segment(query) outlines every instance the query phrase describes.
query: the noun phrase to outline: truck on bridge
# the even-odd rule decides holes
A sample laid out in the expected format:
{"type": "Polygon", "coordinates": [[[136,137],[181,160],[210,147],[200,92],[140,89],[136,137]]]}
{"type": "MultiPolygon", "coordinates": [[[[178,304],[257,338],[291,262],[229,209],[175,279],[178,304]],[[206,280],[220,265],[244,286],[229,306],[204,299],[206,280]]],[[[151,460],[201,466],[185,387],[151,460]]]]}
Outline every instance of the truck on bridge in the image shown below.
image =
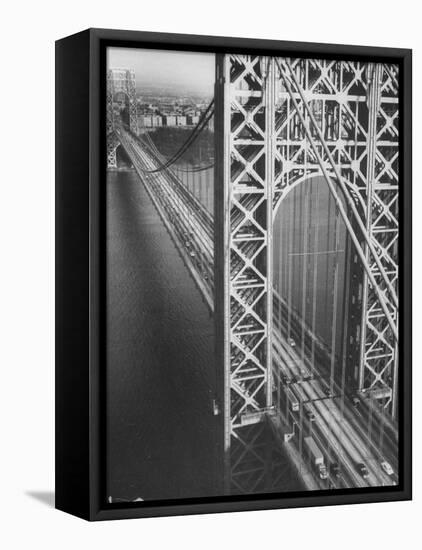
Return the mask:
{"type": "Polygon", "coordinates": [[[291,410],[294,412],[298,412],[300,408],[299,402],[296,396],[290,387],[286,389],[286,394],[287,400],[290,405],[291,410]]]}
{"type": "Polygon", "coordinates": [[[328,475],[327,469],[324,461],[324,457],[321,450],[320,450],[312,437],[310,436],[304,438],[304,442],[308,452],[309,457],[321,480],[327,479],[328,475]]]}

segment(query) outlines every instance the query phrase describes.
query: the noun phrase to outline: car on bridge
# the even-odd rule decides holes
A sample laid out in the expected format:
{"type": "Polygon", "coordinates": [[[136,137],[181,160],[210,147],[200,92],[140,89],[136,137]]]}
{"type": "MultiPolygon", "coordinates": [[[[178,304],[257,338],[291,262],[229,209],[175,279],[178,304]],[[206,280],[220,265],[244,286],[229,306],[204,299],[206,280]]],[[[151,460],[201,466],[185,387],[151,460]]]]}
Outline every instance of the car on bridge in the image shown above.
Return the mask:
{"type": "Polygon", "coordinates": [[[392,476],[394,473],[392,466],[385,460],[380,463],[381,467],[383,470],[388,476],[392,476]]]}
{"type": "Polygon", "coordinates": [[[325,480],[328,478],[328,472],[326,467],[325,464],[321,464],[319,467],[319,475],[320,479],[325,480]]]}
{"type": "Polygon", "coordinates": [[[356,409],[357,408],[360,406],[361,402],[361,400],[357,397],[353,397],[352,402],[353,400],[353,405],[356,409]]]}
{"type": "Polygon", "coordinates": [[[298,412],[300,408],[298,399],[297,399],[295,395],[289,387],[286,391],[286,395],[289,403],[290,403],[290,407],[293,412],[298,412]]]}
{"type": "Polygon", "coordinates": [[[312,436],[306,436],[303,440],[305,446],[307,450],[308,457],[316,471],[320,479],[324,480],[328,478],[328,472],[326,466],[324,462],[324,456],[322,452],[314,440],[312,436]]]}
{"type": "Polygon", "coordinates": [[[291,378],[286,374],[282,374],[282,379],[284,384],[286,384],[286,385],[291,383],[291,378]]]}
{"type": "Polygon", "coordinates": [[[316,418],[314,412],[311,410],[307,409],[305,412],[306,416],[310,422],[314,422],[316,418]]]}
{"type": "Polygon", "coordinates": [[[330,464],[330,472],[333,477],[338,479],[339,478],[341,474],[340,467],[337,461],[330,464]]]}
{"type": "Polygon", "coordinates": [[[365,479],[367,479],[369,476],[369,472],[367,467],[364,463],[358,462],[360,463],[356,463],[356,468],[359,474],[365,479]]]}

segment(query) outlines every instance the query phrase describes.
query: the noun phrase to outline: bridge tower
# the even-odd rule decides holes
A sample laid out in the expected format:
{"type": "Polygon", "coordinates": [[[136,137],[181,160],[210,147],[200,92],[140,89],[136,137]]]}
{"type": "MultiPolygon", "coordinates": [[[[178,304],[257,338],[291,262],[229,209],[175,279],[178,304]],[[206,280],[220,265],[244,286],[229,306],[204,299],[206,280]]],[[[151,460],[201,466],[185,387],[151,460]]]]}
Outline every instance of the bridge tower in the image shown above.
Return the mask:
{"type": "Polygon", "coordinates": [[[261,440],[263,414],[272,407],[271,376],[272,346],[272,295],[271,291],[272,263],[272,213],[275,145],[274,140],[274,59],[269,59],[263,63],[259,57],[241,56],[217,56],[217,67],[215,99],[216,141],[215,217],[215,252],[216,262],[215,285],[216,292],[215,311],[217,340],[225,342],[219,358],[224,365],[224,442],[225,468],[231,475],[226,480],[226,492],[249,492],[252,483],[255,489],[259,479],[264,477],[266,458],[255,451],[261,440]]]}
{"type": "Polygon", "coordinates": [[[260,444],[265,418],[276,413],[278,403],[273,403],[272,390],[273,348],[272,228],[276,210],[290,190],[316,176],[324,177],[347,230],[349,251],[345,294],[349,297],[345,323],[343,353],[351,386],[357,391],[370,392],[384,407],[385,413],[395,417],[397,408],[398,260],[398,70],[394,65],[355,62],[263,57],[232,54],[217,56],[215,102],[216,115],[215,226],[215,301],[216,339],[225,344],[218,358],[224,367],[224,386],[221,390],[224,407],[224,445],[227,477],[226,492],[254,492],[263,478],[267,460],[260,444]]]}
{"type": "Polygon", "coordinates": [[[116,152],[119,142],[114,133],[115,125],[121,123],[121,114],[124,109],[127,113],[130,130],[137,134],[138,129],[137,118],[136,95],[136,85],[135,74],[133,70],[121,68],[114,68],[107,71],[107,162],[108,168],[113,168],[117,167],[116,156],[116,152]],[[117,101],[124,97],[124,101],[117,101]]]}

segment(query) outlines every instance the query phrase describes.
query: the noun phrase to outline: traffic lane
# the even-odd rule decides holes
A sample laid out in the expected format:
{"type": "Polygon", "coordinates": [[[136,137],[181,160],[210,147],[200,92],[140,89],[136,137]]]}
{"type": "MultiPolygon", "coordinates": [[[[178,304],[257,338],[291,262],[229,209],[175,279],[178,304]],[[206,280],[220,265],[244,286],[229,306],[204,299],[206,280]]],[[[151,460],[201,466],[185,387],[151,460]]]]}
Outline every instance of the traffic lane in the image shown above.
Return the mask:
{"type": "MultiPolygon", "coordinates": [[[[329,427],[336,432],[336,436],[341,438],[343,445],[347,450],[355,464],[365,464],[369,472],[368,483],[372,486],[379,486],[388,483],[388,478],[381,468],[380,464],[376,460],[367,450],[363,441],[359,438],[350,424],[341,414],[337,406],[331,399],[327,399],[316,380],[309,382],[302,381],[300,385],[303,389],[308,388],[307,397],[309,400],[314,401],[314,405],[324,417],[327,422],[329,427]],[[366,464],[370,458],[371,461],[370,465],[366,464]],[[345,434],[349,435],[345,439],[345,434]]],[[[289,365],[293,364],[287,358],[289,357],[294,360],[300,372],[303,372],[306,368],[293,349],[281,341],[281,346],[284,352],[284,358],[289,365]]]]}
{"type": "Polygon", "coordinates": [[[344,462],[339,457],[340,454],[344,458],[344,452],[338,445],[334,445],[332,440],[331,433],[327,437],[327,430],[330,431],[328,425],[326,430],[322,430],[321,424],[319,419],[315,418],[312,422],[308,419],[308,434],[313,437],[326,458],[330,481],[334,486],[334,488],[348,488],[355,486],[357,482],[359,484],[361,480],[356,481],[356,473],[352,467],[344,468],[344,464],[339,477],[333,476],[331,472],[331,466],[333,462],[342,463],[344,462]]]}
{"type": "MultiPolygon", "coordinates": [[[[369,473],[367,483],[372,486],[382,485],[385,481],[381,472],[381,467],[374,468],[371,460],[371,466],[367,466],[368,458],[374,458],[369,452],[365,445],[364,441],[360,440],[352,426],[339,411],[337,406],[332,398],[327,398],[318,381],[313,379],[312,381],[303,381],[300,385],[306,392],[316,409],[322,414],[330,428],[340,440],[355,464],[365,464],[369,473]]],[[[300,359],[296,357],[296,362],[301,373],[308,370],[300,359]]],[[[293,358],[296,354],[291,348],[284,345],[284,352],[293,358]]]]}
{"type": "MultiPolygon", "coordinates": [[[[374,416],[367,415],[366,418],[362,415],[358,414],[358,411],[349,395],[343,390],[335,379],[332,382],[332,389],[327,378],[321,375],[321,383],[325,385],[327,391],[333,390],[333,395],[343,395],[345,401],[348,405],[346,409],[348,417],[358,428],[361,433],[373,447],[374,452],[382,456],[383,452],[379,452],[379,448],[383,448],[385,439],[385,444],[388,450],[388,458],[397,466],[398,453],[397,452],[397,440],[388,433],[384,431],[384,425],[388,424],[386,415],[375,415],[376,422],[374,428],[370,429],[370,423],[374,421],[374,416]],[[371,440],[371,431],[378,432],[380,439],[379,447],[371,440]]],[[[327,368],[317,361],[317,369],[320,374],[323,371],[327,372],[327,368]]],[[[306,357],[307,362],[310,360],[306,357]]]]}
{"type": "MultiPolygon", "coordinates": [[[[379,463],[385,458],[383,456],[375,445],[370,439],[360,425],[354,413],[352,401],[345,396],[345,404],[349,406],[344,407],[348,417],[349,424],[345,424],[345,429],[350,430],[350,423],[356,431],[359,431],[364,440],[358,440],[354,431],[351,432],[354,443],[357,449],[363,448],[367,443],[380,458],[379,463]]],[[[303,378],[309,376],[308,365],[303,363],[301,358],[298,359],[298,357],[291,345],[283,344],[285,350],[289,357],[289,359],[285,358],[286,364],[291,368],[292,364],[296,363],[296,369],[292,374],[298,378],[303,378]],[[295,361],[291,358],[294,356],[296,357],[295,361]]],[[[372,482],[376,484],[387,484],[386,475],[379,464],[377,468],[371,468],[373,477],[372,482]]],[[[319,386],[315,385],[318,389],[318,397],[328,402],[325,392],[321,392],[319,386]]],[[[318,381],[325,385],[328,390],[329,386],[323,378],[318,381]]],[[[337,409],[335,409],[337,416],[338,417],[337,409]]],[[[368,457],[372,459],[374,457],[370,456],[368,457]]]]}
{"type": "MultiPolygon", "coordinates": [[[[351,399],[343,392],[336,382],[334,382],[333,386],[333,399],[344,399],[344,408],[338,405],[338,410],[344,410],[346,418],[365,443],[371,447],[373,454],[379,457],[380,462],[388,458],[397,469],[397,448],[393,442],[387,437],[384,438],[388,449],[388,453],[385,453],[385,447],[376,444],[371,438],[364,424],[364,419],[358,415],[351,399]]],[[[330,390],[330,386],[325,378],[321,378],[319,382],[324,386],[327,391],[330,390]]],[[[322,399],[326,397],[326,392],[320,395],[322,399]]],[[[379,430],[382,429],[378,426],[379,430]]],[[[385,479],[381,480],[385,482],[385,479]]]]}
{"type": "MultiPolygon", "coordinates": [[[[367,434],[361,424],[357,421],[356,416],[352,414],[346,406],[345,411],[345,415],[355,429],[356,434],[358,434],[361,440],[367,441],[370,445],[372,449],[372,457],[367,458],[372,460],[375,456],[378,463],[378,469],[382,472],[381,479],[383,483],[387,484],[386,475],[391,481],[391,477],[382,470],[381,466],[381,462],[386,461],[393,467],[393,470],[397,471],[397,453],[393,453],[393,449],[389,449],[389,452],[385,452],[385,447],[382,448],[373,441],[367,434]]],[[[333,397],[334,400],[339,398],[333,397]]]]}
{"type": "MultiPolygon", "coordinates": [[[[385,415],[381,418],[377,416],[377,423],[374,432],[378,432],[380,441],[377,445],[371,437],[371,431],[365,424],[365,417],[359,414],[351,398],[343,391],[335,380],[333,382],[333,394],[342,396],[346,405],[345,408],[346,414],[348,419],[360,433],[362,438],[366,439],[369,444],[372,448],[374,453],[380,456],[380,459],[387,458],[397,467],[397,443],[393,441],[388,433],[383,432],[383,423],[382,419],[385,415]],[[386,447],[388,450],[387,454],[382,450],[386,447]],[[385,453],[388,456],[384,457],[385,453]]],[[[321,377],[321,384],[325,386],[326,389],[331,391],[329,382],[323,377],[321,377]]],[[[367,419],[367,424],[369,424],[369,419],[367,419]]]]}
{"type": "MultiPolygon", "coordinates": [[[[350,453],[350,446],[348,449],[342,440],[342,434],[337,434],[333,433],[332,425],[330,427],[330,420],[327,421],[326,414],[324,410],[324,406],[319,402],[315,402],[314,405],[316,405],[321,415],[319,422],[320,426],[324,433],[324,437],[328,440],[333,447],[344,447],[344,451],[338,452],[339,460],[343,462],[350,475],[353,480],[354,486],[362,487],[366,487],[367,485],[360,476],[357,475],[353,460],[348,457],[346,453],[350,453]]],[[[309,395],[307,391],[306,401],[312,401],[314,398],[314,394],[309,395]]],[[[281,354],[280,360],[283,362],[284,350],[279,350],[281,354]]],[[[353,457],[355,454],[353,447],[351,451],[353,457]]],[[[309,391],[309,388],[304,388],[302,383],[302,388],[309,391]]]]}
{"type": "MultiPolygon", "coordinates": [[[[380,411],[374,408],[374,412],[377,419],[377,424],[375,430],[378,430],[381,436],[381,444],[383,444],[382,439],[384,438],[388,440],[387,447],[392,450],[390,457],[397,456],[397,430],[392,421],[389,420],[386,414],[381,414],[380,411]],[[389,429],[386,433],[384,429],[385,425],[389,429]]],[[[316,353],[315,358],[318,372],[323,382],[327,384],[327,389],[331,389],[327,379],[325,379],[325,375],[329,377],[331,374],[326,364],[321,361],[316,353]]],[[[334,378],[331,382],[335,385],[336,393],[348,395],[345,391],[342,391],[338,382],[334,378]]],[[[304,358],[310,368],[313,375],[315,367],[305,354],[304,358]]],[[[279,320],[276,315],[276,323],[283,333],[283,319],[279,320]]],[[[312,350],[310,349],[308,339],[305,339],[305,348],[311,353],[312,350]]],[[[297,329],[293,325],[293,331],[296,336],[299,334],[297,329]]],[[[349,410],[356,410],[354,406],[349,410]]],[[[364,424],[364,419],[362,415],[362,424],[364,424]]],[[[346,397],[351,400],[349,396],[346,397]]]]}
{"type": "MultiPolygon", "coordinates": [[[[196,209],[188,210],[185,206],[184,210],[188,224],[195,230],[193,234],[197,242],[198,242],[197,247],[204,250],[210,264],[213,264],[212,240],[210,234],[210,230],[206,223],[204,225],[202,218],[197,215],[196,209]]],[[[146,155],[144,151],[139,151],[132,148],[132,152],[135,157],[130,159],[137,165],[141,172],[143,169],[137,161],[137,155],[141,156],[144,160],[145,166],[149,169],[154,168],[154,164],[146,155]]],[[[176,190],[173,189],[170,182],[163,176],[160,183],[164,183],[169,196],[173,197],[173,200],[181,200],[180,208],[183,210],[182,206],[184,197],[176,190]]],[[[151,175],[150,173],[149,177],[152,176],[154,181],[156,180],[156,175],[151,175]]]]}
{"type": "MultiPolygon", "coordinates": [[[[337,488],[350,488],[354,486],[354,482],[350,477],[348,480],[344,474],[347,469],[343,468],[341,475],[337,478],[331,475],[330,471],[328,468],[329,476],[328,480],[322,480],[311,459],[305,460],[303,449],[304,445],[301,439],[296,439],[290,441],[290,445],[294,445],[296,449],[296,456],[298,463],[303,462],[304,464],[304,472],[301,474],[307,476],[311,475],[316,485],[312,490],[318,489],[337,488]]],[[[330,458],[326,456],[325,450],[327,445],[324,441],[324,437],[318,430],[317,434],[313,428],[316,428],[312,422],[312,426],[307,425],[310,429],[309,433],[319,445],[320,450],[324,455],[328,466],[329,466],[328,462],[330,458]]],[[[285,424],[294,426],[298,425],[295,413],[288,409],[285,414],[279,410],[280,417],[285,424]]],[[[304,432],[304,427],[305,421],[299,429],[299,433],[304,432]]]]}
{"type": "Polygon", "coordinates": [[[349,436],[351,441],[356,449],[362,449],[361,453],[362,461],[367,467],[370,474],[371,485],[376,486],[380,486],[388,484],[389,478],[383,471],[380,464],[380,461],[377,456],[370,452],[364,441],[359,437],[355,429],[352,428],[350,423],[341,414],[338,408],[334,402],[334,400],[331,400],[327,405],[332,414],[336,419],[338,423],[343,425],[343,429],[349,436]]]}

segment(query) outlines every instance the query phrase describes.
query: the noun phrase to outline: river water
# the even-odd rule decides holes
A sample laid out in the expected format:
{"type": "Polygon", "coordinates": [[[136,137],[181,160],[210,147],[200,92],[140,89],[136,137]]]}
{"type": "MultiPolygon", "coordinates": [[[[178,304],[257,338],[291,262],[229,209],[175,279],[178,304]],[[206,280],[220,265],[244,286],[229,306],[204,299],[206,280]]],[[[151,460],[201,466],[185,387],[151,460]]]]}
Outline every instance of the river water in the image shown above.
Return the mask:
{"type": "Polygon", "coordinates": [[[221,474],[216,472],[219,451],[215,418],[212,413],[211,396],[215,384],[213,320],[147,193],[135,172],[109,172],[107,184],[107,242],[108,258],[107,273],[108,285],[107,314],[108,335],[107,350],[107,411],[108,415],[107,450],[107,477],[108,493],[114,498],[131,498],[157,499],[200,496],[218,494],[221,474]]]}

